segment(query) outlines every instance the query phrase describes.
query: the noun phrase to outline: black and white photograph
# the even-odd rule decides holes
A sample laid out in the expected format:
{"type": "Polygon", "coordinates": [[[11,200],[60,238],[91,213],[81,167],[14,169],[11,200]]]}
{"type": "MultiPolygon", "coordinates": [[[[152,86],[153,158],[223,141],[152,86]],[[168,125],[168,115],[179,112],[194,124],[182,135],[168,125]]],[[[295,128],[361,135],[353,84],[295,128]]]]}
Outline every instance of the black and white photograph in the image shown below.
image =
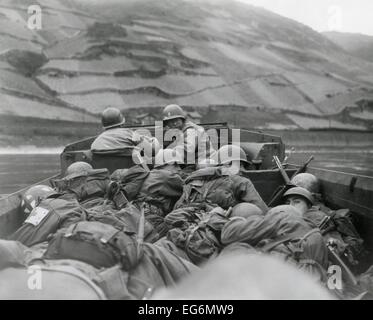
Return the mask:
{"type": "Polygon", "coordinates": [[[201,316],[235,318],[239,316],[236,302],[244,300],[373,300],[373,1],[366,0],[0,0],[0,300],[146,300],[130,307],[136,318],[190,318],[201,316]]]}

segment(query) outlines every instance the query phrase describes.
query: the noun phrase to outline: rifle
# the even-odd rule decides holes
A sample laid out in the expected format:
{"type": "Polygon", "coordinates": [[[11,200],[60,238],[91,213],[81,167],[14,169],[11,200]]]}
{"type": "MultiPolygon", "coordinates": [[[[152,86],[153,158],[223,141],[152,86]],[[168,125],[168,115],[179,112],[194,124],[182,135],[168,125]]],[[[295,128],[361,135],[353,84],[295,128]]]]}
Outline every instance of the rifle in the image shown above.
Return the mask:
{"type": "Polygon", "coordinates": [[[325,234],[326,233],[325,230],[324,230],[331,218],[330,216],[325,216],[320,223],[318,228],[319,228],[322,234],[325,234]]]}
{"type": "MultiPolygon", "coordinates": [[[[272,196],[268,206],[271,207],[275,204],[282,198],[284,193],[291,188],[295,186],[291,184],[291,181],[277,156],[273,156],[274,160],[285,182],[285,184],[277,188],[273,195],[272,196]]],[[[307,167],[309,164],[314,158],[314,156],[312,156],[292,175],[291,179],[292,178],[296,175],[305,171],[306,171],[307,167]]]]}
{"type": "Polygon", "coordinates": [[[348,280],[354,285],[357,285],[358,283],[357,279],[356,278],[352,272],[340,257],[336,251],[335,245],[333,243],[329,242],[328,242],[326,246],[327,246],[329,254],[332,258],[332,260],[340,266],[347,276],[348,280]]]}
{"type": "Polygon", "coordinates": [[[290,181],[290,180],[286,172],[283,167],[281,162],[277,156],[275,156],[273,157],[278,168],[279,169],[282,176],[286,184],[291,184],[290,181]]]}
{"type": "Polygon", "coordinates": [[[292,178],[299,174],[300,173],[304,173],[306,170],[311,161],[315,160],[313,155],[301,166],[303,167],[301,167],[293,174],[291,178],[292,178]]]}

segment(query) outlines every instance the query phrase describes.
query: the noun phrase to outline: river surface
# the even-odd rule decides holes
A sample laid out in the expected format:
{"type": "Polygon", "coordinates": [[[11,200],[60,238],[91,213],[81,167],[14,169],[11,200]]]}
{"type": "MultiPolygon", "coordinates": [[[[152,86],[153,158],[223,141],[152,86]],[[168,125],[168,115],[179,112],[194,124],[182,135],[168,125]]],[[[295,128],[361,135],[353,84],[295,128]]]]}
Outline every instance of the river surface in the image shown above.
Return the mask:
{"type": "MultiPolygon", "coordinates": [[[[31,184],[59,173],[60,162],[58,153],[51,153],[45,152],[40,154],[28,153],[6,154],[0,152],[0,194],[9,194],[27,186],[31,184]]],[[[301,163],[307,160],[310,155],[314,155],[315,159],[310,166],[325,168],[332,170],[341,171],[360,174],[364,175],[373,176],[373,150],[344,150],[342,151],[329,149],[327,150],[317,150],[297,151],[289,157],[289,163],[301,163]]]]}

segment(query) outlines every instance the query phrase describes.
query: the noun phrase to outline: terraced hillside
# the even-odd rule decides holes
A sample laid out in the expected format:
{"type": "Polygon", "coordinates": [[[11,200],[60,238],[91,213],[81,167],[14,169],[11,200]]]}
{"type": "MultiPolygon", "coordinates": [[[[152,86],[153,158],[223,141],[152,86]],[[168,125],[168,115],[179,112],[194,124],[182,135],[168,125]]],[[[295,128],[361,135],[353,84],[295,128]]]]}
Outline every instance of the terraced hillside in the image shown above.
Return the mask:
{"type": "Polygon", "coordinates": [[[333,31],[334,32],[324,32],[323,35],[344,49],[348,52],[353,55],[371,62],[373,62],[373,36],[351,33],[345,33],[333,31]]]}
{"type": "Polygon", "coordinates": [[[127,113],[129,121],[135,122],[137,116],[146,112],[159,119],[161,107],[170,103],[178,103],[190,111],[198,111],[204,122],[225,120],[240,125],[263,129],[327,128],[332,127],[363,130],[373,128],[370,105],[356,105],[356,101],[362,98],[373,99],[373,63],[354,57],[322,35],[303,25],[265,10],[230,0],[157,0],[136,0],[93,2],[82,0],[0,0],[0,113],[75,121],[95,122],[103,109],[109,105],[119,107],[127,113]],[[43,11],[43,29],[38,31],[26,28],[27,5],[39,3],[43,11]]]}

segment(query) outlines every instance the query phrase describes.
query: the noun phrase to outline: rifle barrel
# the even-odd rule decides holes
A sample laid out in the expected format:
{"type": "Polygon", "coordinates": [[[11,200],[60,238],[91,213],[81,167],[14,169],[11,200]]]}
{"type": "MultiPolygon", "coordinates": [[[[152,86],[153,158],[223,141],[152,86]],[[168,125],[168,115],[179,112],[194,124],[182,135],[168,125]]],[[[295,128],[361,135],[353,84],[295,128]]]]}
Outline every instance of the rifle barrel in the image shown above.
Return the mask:
{"type": "Polygon", "coordinates": [[[290,180],[280,161],[278,157],[276,156],[274,156],[274,159],[278,168],[279,169],[282,176],[286,184],[290,184],[290,180]]]}
{"type": "Polygon", "coordinates": [[[307,167],[310,163],[310,162],[314,160],[314,156],[312,154],[309,159],[304,163],[302,167],[301,167],[293,174],[292,178],[296,176],[297,174],[305,172],[305,171],[307,167]]]}

